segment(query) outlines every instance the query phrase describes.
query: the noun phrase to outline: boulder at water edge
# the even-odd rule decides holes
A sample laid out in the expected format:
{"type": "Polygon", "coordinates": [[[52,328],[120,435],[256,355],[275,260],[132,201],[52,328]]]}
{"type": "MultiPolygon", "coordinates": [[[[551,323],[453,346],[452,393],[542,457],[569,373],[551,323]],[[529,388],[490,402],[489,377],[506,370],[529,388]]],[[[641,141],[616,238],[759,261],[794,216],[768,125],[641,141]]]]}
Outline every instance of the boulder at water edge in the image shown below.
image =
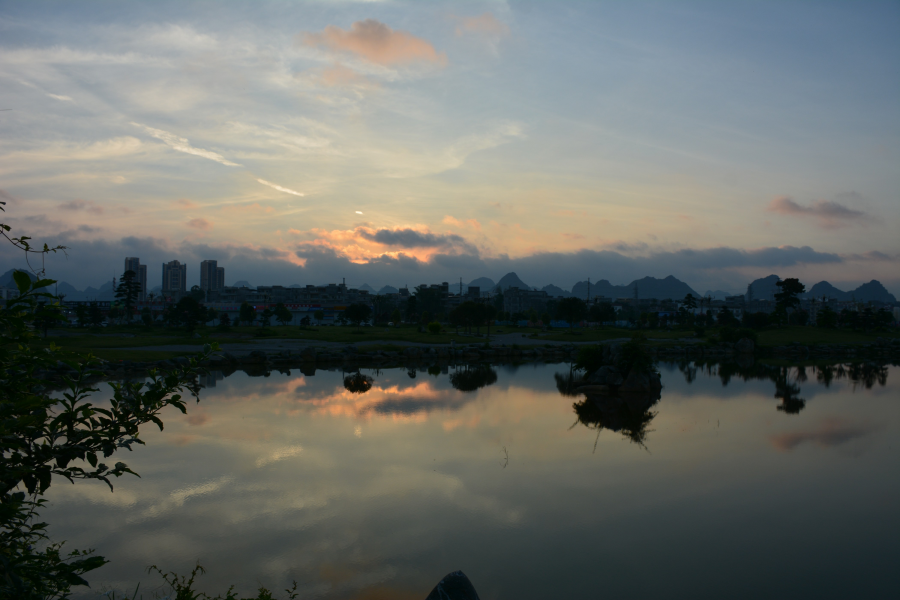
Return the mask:
{"type": "Polygon", "coordinates": [[[661,390],[661,382],[660,375],[656,373],[636,373],[632,372],[619,387],[619,392],[657,392],[661,390]]]}
{"type": "Polygon", "coordinates": [[[586,381],[590,384],[595,385],[618,386],[623,383],[623,376],[617,367],[608,365],[598,369],[587,377],[586,381]]]}

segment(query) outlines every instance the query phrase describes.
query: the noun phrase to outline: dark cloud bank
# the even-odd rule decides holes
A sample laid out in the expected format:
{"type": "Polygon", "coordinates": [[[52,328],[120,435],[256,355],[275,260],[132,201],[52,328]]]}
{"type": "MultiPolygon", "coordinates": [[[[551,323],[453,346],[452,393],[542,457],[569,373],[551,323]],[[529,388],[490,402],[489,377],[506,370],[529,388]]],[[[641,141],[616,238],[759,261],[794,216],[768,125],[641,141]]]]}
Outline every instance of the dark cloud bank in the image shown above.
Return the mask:
{"type": "MultiPolygon", "coordinates": [[[[895,264],[898,259],[879,253],[848,257],[814,250],[809,247],[775,247],[747,250],[724,247],[708,249],[648,252],[640,256],[629,256],[626,250],[584,250],[573,253],[546,252],[518,258],[504,256],[485,258],[472,249],[463,238],[451,241],[456,250],[434,255],[428,263],[402,253],[399,257],[380,256],[362,264],[356,264],[330,247],[301,243],[289,251],[262,247],[189,243],[174,245],[156,238],[131,236],[116,240],[84,240],[80,232],[67,232],[46,240],[69,246],[68,258],[58,255],[47,258],[47,275],[82,289],[89,285],[96,287],[122,273],[124,256],[138,256],[148,267],[148,282],[152,288],[161,282],[161,263],[176,259],[189,265],[188,286],[199,283],[199,262],[205,259],[216,259],[226,270],[226,284],[245,279],[254,285],[335,283],[345,279],[348,285],[368,284],[377,289],[383,285],[414,286],[423,283],[468,281],[484,276],[497,280],[505,273],[515,271],[523,281],[538,288],[551,283],[568,289],[577,281],[606,279],[615,284],[625,284],[645,276],[662,278],[671,274],[699,290],[718,289],[744,290],[750,278],[740,270],[763,269],[790,277],[790,269],[808,265],[839,266],[850,260],[895,264]],[[303,267],[290,263],[298,259],[306,260],[303,267]]],[[[400,230],[370,234],[379,242],[406,243],[411,247],[445,246],[447,240],[411,238],[424,236],[418,232],[400,230]]],[[[8,245],[0,249],[0,271],[26,266],[20,254],[8,245]]],[[[882,282],[896,293],[899,281],[894,278],[882,282]]]]}

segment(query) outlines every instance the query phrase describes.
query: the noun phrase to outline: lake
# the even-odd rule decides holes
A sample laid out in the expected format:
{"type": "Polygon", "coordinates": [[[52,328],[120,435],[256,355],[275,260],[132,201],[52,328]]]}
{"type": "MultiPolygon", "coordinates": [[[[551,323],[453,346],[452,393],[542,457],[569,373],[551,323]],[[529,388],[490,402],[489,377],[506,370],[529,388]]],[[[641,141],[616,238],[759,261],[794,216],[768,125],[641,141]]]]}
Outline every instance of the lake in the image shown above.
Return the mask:
{"type": "Polygon", "coordinates": [[[211,593],[223,593],[231,583],[248,595],[260,585],[281,591],[296,579],[301,599],[423,599],[444,574],[461,568],[484,599],[577,598],[861,598],[896,597],[900,541],[900,400],[898,367],[860,364],[813,368],[661,363],[662,396],[606,400],[567,395],[568,364],[496,365],[492,367],[369,370],[345,382],[342,371],[272,373],[268,377],[210,374],[199,404],[191,404],[187,416],[173,410],[164,413],[165,431],[144,428],[146,446],[115,456],[142,475],[118,479],[114,494],[100,482],[56,483],[49,492],[50,506],[42,515],[54,540],[68,540],[67,548],[92,547],[113,562],[90,574],[91,598],[108,589],[132,590],[138,581],[146,599],[162,580],[146,572],[150,564],[185,574],[199,561],[207,570],[197,587],[211,593]]]}

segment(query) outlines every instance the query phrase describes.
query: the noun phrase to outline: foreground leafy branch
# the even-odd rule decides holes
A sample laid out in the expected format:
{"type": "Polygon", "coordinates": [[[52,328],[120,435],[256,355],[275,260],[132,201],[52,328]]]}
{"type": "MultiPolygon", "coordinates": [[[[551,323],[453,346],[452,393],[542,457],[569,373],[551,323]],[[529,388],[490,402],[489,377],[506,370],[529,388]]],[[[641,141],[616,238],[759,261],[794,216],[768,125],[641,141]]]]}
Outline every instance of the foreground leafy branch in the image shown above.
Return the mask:
{"type": "MultiPolygon", "coordinates": [[[[151,370],[147,382],[111,383],[113,397],[101,405],[91,402],[91,395],[100,391],[88,382],[101,373],[95,369],[100,362],[91,357],[80,363],[64,361],[58,347],[38,348],[34,343],[37,330],[47,319],[60,318],[59,300],[45,290],[55,281],[44,278],[42,269],[34,280],[24,272],[13,273],[19,296],[0,308],[0,598],[39,599],[67,597],[73,586],[88,585],[82,575],[108,562],[90,550],[62,552],[62,543],[51,543],[47,534],[47,525],[38,518],[45,501],[43,497],[54,480],[62,477],[69,481],[96,479],[113,488],[112,479],[133,472],[123,461],[109,466],[106,461],[119,450],[141,444],[140,427],[151,422],[162,430],[161,411],[170,405],[185,413],[185,391],[199,401],[197,377],[202,362],[217,348],[208,346],[188,363],[163,374],[151,370]],[[69,366],[71,375],[61,377],[66,390],[58,398],[51,395],[45,373],[55,371],[61,362],[69,366]]],[[[1,235],[26,254],[45,254],[56,250],[46,246],[41,250],[32,249],[25,237],[11,238],[8,225],[0,223],[1,235]]]]}

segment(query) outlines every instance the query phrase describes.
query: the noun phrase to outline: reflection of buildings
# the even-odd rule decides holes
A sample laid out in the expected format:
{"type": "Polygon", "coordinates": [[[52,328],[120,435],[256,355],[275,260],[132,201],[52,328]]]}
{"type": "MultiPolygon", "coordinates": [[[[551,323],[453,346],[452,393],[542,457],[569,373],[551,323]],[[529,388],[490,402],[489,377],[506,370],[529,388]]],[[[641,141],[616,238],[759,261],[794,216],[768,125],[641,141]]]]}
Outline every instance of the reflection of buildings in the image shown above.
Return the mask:
{"type": "Polygon", "coordinates": [[[207,388],[212,388],[216,387],[216,382],[224,379],[224,375],[222,371],[210,371],[209,373],[199,376],[199,380],[200,384],[207,388]]]}

